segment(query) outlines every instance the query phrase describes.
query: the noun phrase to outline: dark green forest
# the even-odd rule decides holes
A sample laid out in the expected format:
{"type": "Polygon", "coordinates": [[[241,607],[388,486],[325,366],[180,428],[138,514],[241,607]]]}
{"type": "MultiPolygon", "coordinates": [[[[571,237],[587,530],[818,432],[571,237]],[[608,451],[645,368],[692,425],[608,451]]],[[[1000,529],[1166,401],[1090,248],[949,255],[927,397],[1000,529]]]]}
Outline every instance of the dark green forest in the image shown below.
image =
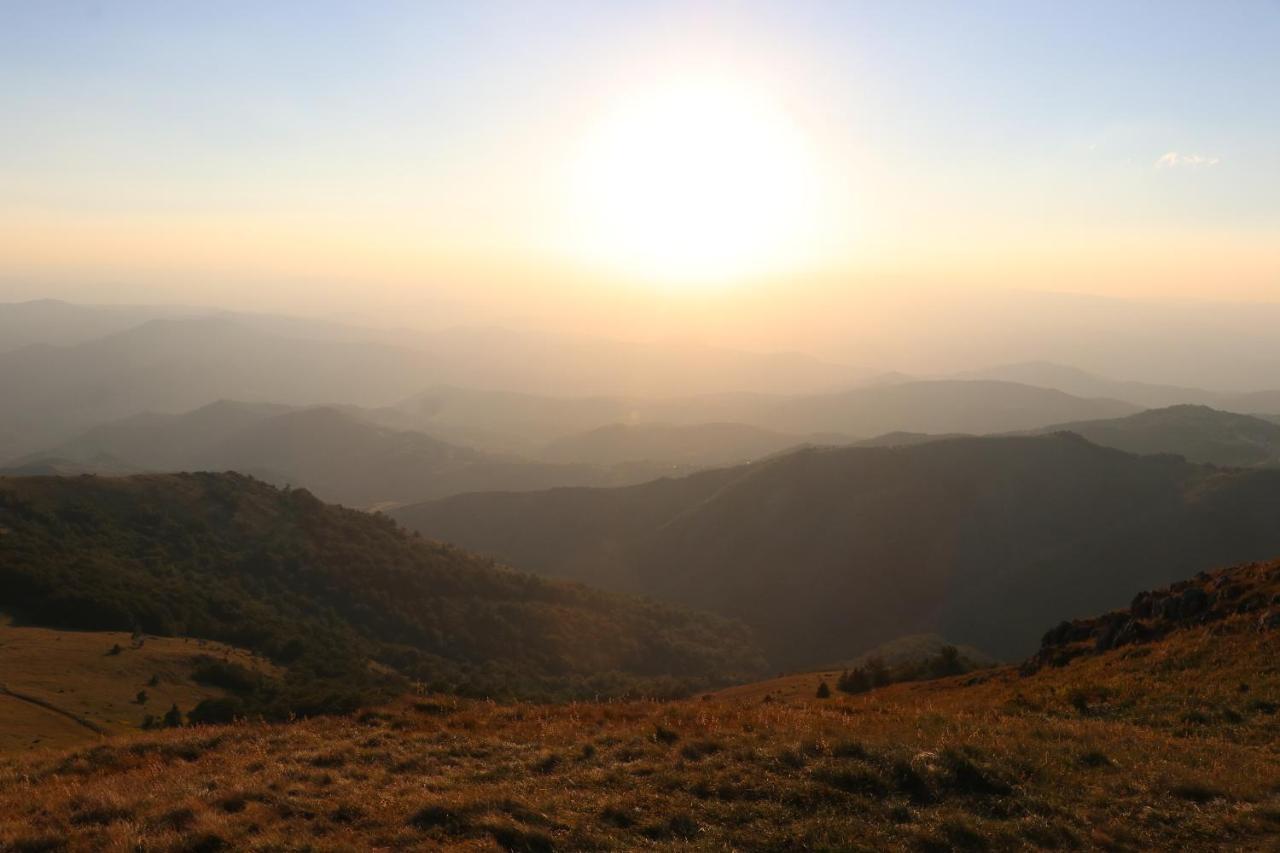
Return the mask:
{"type": "Polygon", "coordinates": [[[535,571],[622,592],[642,594],[742,620],[754,629],[774,667],[797,669],[845,659],[905,635],[934,633],[1009,660],[1032,653],[1045,624],[1122,605],[1134,590],[1170,583],[1202,568],[1266,558],[1280,551],[1280,470],[1231,469],[1195,464],[1173,454],[1141,456],[1099,446],[1069,432],[1042,436],[955,438],[908,446],[805,449],[751,464],[624,488],[463,495],[394,510],[391,515],[421,532],[535,571]]]}
{"type": "Polygon", "coordinates": [[[254,710],[269,716],[347,711],[404,689],[410,678],[433,690],[472,696],[543,698],[679,694],[759,671],[763,664],[745,627],[723,618],[526,575],[403,530],[388,518],[324,504],[305,490],[281,490],[243,475],[202,473],[115,478],[0,478],[0,609],[27,623],[70,629],[131,631],[217,640],[250,649],[287,668],[281,682],[242,684],[237,691],[254,710]]]}

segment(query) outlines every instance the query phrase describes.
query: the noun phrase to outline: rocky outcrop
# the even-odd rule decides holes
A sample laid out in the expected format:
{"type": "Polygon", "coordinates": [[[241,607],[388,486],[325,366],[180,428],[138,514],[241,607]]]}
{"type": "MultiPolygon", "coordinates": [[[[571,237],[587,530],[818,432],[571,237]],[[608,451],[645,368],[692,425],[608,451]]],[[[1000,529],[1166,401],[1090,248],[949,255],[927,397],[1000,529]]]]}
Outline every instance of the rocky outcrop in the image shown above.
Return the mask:
{"type": "Polygon", "coordinates": [[[1104,653],[1127,646],[1155,641],[1174,631],[1235,619],[1244,628],[1261,631],[1280,631],[1280,561],[1264,563],[1250,563],[1198,574],[1195,578],[1158,590],[1139,593],[1127,609],[1116,611],[1091,619],[1062,622],[1044,635],[1039,652],[1023,664],[1023,673],[1031,673],[1045,666],[1062,666],[1081,656],[1104,653]]]}

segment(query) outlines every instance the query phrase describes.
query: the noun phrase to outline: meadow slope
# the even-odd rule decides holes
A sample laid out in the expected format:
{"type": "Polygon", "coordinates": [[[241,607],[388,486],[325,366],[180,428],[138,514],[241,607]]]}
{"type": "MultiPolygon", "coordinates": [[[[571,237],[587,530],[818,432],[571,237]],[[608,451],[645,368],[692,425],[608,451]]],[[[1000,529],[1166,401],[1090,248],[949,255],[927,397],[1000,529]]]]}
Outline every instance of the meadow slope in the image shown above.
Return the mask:
{"type": "MultiPolygon", "coordinates": [[[[382,710],[285,726],[248,723],[122,738],[88,749],[0,762],[0,846],[13,850],[448,849],[539,851],[625,849],[1110,849],[1274,849],[1280,820],[1280,563],[1246,565],[1198,577],[1171,590],[1135,599],[1133,608],[1052,629],[1040,654],[1027,666],[823,699],[776,681],[675,702],[618,702],[539,705],[410,696],[382,710]]],[[[816,688],[812,673],[785,681],[816,688]]]]}
{"type": "Polygon", "coordinates": [[[14,624],[0,616],[0,753],[11,753],[52,746],[67,747],[96,742],[104,735],[136,732],[147,716],[161,718],[173,704],[188,710],[204,700],[226,696],[228,692],[202,679],[202,671],[208,661],[231,663],[267,677],[279,676],[278,669],[245,651],[219,643],[175,637],[134,636],[126,632],[62,631],[14,624]]]}

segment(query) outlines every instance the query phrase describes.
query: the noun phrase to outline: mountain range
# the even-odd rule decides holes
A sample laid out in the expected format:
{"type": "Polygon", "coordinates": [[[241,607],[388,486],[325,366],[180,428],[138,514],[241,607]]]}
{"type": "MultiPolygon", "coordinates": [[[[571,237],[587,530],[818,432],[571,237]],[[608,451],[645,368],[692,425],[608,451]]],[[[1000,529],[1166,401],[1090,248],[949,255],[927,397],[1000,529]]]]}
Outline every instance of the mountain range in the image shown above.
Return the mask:
{"type": "Polygon", "coordinates": [[[1152,409],[1122,418],[1066,423],[1047,428],[1041,432],[1067,431],[1076,432],[1096,444],[1142,454],[1171,453],[1183,456],[1190,461],[1240,467],[1280,464],[1280,425],[1264,418],[1221,411],[1200,405],[1179,405],[1158,409],[1152,409]]]}
{"type": "Polygon", "coordinates": [[[987,380],[1015,382],[1053,389],[1077,396],[1115,398],[1144,407],[1159,408],[1185,404],[1196,404],[1245,413],[1280,413],[1280,390],[1240,392],[1134,381],[1117,380],[1100,376],[1071,366],[1041,361],[1016,363],[952,374],[945,378],[963,380],[987,380]]]}
{"type": "MultiPolygon", "coordinates": [[[[420,331],[360,327],[324,321],[189,308],[81,306],[45,301],[1,305],[0,390],[8,404],[0,414],[0,460],[45,450],[99,424],[145,412],[180,413],[223,399],[301,406],[352,405],[371,409],[370,418],[392,427],[421,430],[443,441],[534,457],[551,441],[613,424],[693,426],[714,423],[735,423],[804,438],[815,433],[865,438],[893,431],[977,433],[1033,429],[1055,423],[1122,416],[1150,404],[1130,397],[1126,383],[1076,383],[1070,393],[1053,387],[1062,377],[1016,372],[998,380],[979,376],[906,382],[903,376],[873,376],[847,367],[789,353],[749,353],[672,343],[637,343],[481,328],[420,331]]],[[[1237,411],[1268,411],[1269,398],[1264,393],[1230,408],[1237,411]]]]}
{"type": "Polygon", "coordinates": [[[236,470],[278,485],[304,486],[325,499],[359,507],[404,503],[470,491],[539,489],[562,485],[608,485],[638,482],[683,470],[675,466],[642,462],[624,465],[561,464],[535,461],[449,444],[417,431],[395,429],[369,421],[357,407],[306,407],[220,401],[180,415],[144,414],[98,426],[47,451],[14,461],[0,473],[121,473],[236,470]]]}
{"type": "Polygon", "coordinates": [[[825,445],[847,444],[852,441],[849,437],[831,433],[818,433],[806,435],[789,434],[736,423],[710,423],[687,425],[645,423],[641,424],[611,424],[551,441],[540,454],[542,458],[567,463],[602,465],[643,462],[705,467],[735,464],[772,455],[804,444],[825,445]]]}
{"type": "Polygon", "coordinates": [[[1169,582],[1201,566],[1258,558],[1280,552],[1280,470],[1223,470],[1168,455],[1140,456],[1098,446],[1072,433],[1041,436],[947,439],[904,446],[804,449],[757,463],[615,489],[568,488],[518,494],[469,494],[397,509],[393,517],[425,535],[459,544],[521,568],[693,606],[741,619],[753,627],[777,666],[797,666],[847,658],[902,635],[935,633],[1009,659],[1030,651],[1044,622],[1116,606],[1131,589],[1169,582]]]}
{"type": "Polygon", "coordinates": [[[8,403],[0,415],[0,459],[33,452],[96,424],[146,411],[182,412],[223,398],[300,405],[336,404],[386,407],[434,385],[451,385],[562,395],[608,394],[663,396],[728,391],[815,391],[856,381],[855,370],[794,353],[752,353],[692,345],[635,343],[583,336],[552,335],[484,328],[460,328],[424,332],[361,328],[326,322],[208,310],[115,309],[47,302],[0,305],[0,330],[15,330],[0,348],[0,393],[8,403]]]}
{"type": "Polygon", "coordinates": [[[1059,391],[1000,381],[930,380],[868,385],[815,394],[728,393],[666,398],[612,397],[567,398],[445,387],[429,389],[397,405],[373,410],[368,417],[393,425],[418,429],[451,441],[534,455],[593,452],[588,450],[568,450],[560,441],[574,443],[607,441],[620,443],[620,453],[635,454],[624,443],[667,441],[666,455],[677,441],[689,447],[706,441],[708,425],[731,424],[741,441],[753,430],[777,434],[767,440],[759,432],[750,440],[779,449],[805,442],[848,442],[900,431],[922,433],[986,433],[1033,429],[1067,421],[1125,416],[1139,411],[1141,407],[1117,400],[1079,398],[1059,391]],[[569,438],[608,426],[613,432],[569,438]]]}

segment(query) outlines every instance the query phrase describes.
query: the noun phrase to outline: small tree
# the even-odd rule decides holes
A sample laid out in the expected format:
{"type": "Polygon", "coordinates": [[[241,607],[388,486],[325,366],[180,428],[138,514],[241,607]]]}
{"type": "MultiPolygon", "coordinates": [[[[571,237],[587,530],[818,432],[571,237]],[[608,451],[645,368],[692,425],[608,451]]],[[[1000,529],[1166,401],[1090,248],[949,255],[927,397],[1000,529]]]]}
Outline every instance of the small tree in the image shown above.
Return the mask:
{"type": "Polygon", "coordinates": [[[936,656],[931,662],[931,668],[935,676],[942,677],[959,674],[964,671],[964,665],[958,649],[952,645],[947,645],[940,648],[936,656]]]}
{"type": "Polygon", "coordinates": [[[820,680],[820,682],[815,696],[820,699],[828,699],[831,695],[831,691],[825,680],[820,680]]]}
{"type": "Polygon", "coordinates": [[[164,726],[168,728],[182,727],[183,721],[182,714],[175,702],[165,714],[162,721],[164,726]]]}
{"type": "Polygon", "coordinates": [[[871,689],[870,681],[865,670],[859,667],[845,674],[838,683],[837,686],[842,692],[853,694],[857,694],[866,692],[871,689]]]}
{"type": "Polygon", "coordinates": [[[145,705],[149,698],[148,692],[145,690],[141,690],[136,694],[135,701],[137,705],[145,705]]]}
{"type": "Polygon", "coordinates": [[[891,683],[889,672],[882,658],[875,656],[868,659],[865,664],[866,677],[871,688],[883,686],[891,683]]]}

